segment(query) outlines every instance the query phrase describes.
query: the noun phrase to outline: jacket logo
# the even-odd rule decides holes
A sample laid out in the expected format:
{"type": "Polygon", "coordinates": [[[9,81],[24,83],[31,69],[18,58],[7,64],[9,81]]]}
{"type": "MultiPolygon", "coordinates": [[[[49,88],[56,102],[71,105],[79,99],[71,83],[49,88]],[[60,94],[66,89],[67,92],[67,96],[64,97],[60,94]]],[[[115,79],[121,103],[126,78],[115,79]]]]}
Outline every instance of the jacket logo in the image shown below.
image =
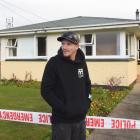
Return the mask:
{"type": "Polygon", "coordinates": [[[78,69],[78,77],[80,78],[84,77],[83,69],[78,69]]]}

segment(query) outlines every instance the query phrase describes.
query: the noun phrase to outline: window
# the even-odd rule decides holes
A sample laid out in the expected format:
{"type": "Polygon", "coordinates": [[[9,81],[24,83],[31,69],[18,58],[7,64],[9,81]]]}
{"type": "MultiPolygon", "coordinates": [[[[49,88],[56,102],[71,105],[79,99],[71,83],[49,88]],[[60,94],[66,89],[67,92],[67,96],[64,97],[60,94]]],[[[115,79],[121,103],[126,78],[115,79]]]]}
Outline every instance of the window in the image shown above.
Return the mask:
{"type": "Polygon", "coordinates": [[[17,39],[8,39],[7,44],[8,52],[8,56],[17,56],[17,48],[18,44],[17,43],[17,39]]]}
{"type": "Polygon", "coordinates": [[[46,37],[38,37],[38,56],[45,56],[46,54],[46,37]]]}
{"type": "Polygon", "coordinates": [[[120,37],[119,33],[115,32],[98,32],[100,33],[96,33],[96,55],[119,55],[120,53],[120,37]]]}
{"type": "Polygon", "coordinates": [[[126,34],[126,55],[132,57],[136,56],[135,55],[135,49],[133,48],[135,48],[133,44],[134,40],[134,35],[132,34],[126,34]]]}
{"type": "Polygon", "coordinates": [[[129,37],[127,33],[126,35],[126,54],[127,56],[129,52],[128,51],[128,43],[129,45],[128,39],[129,41],[128,37],[129,37]]]}
{"type": "Polygon", "coordinates": [[[86,56],[92,56],[93,54],[93,47],[94,43],[93,34],[83,34],[85,35],[81,35],[80,40],[80,46],[83,51],[84,52],[86,56]]]}
{"type": "Polygon", "coordinates": [[[17,48],[17,40],[15,39],[8,39],[7,46],[16,46],[17,48]]]}

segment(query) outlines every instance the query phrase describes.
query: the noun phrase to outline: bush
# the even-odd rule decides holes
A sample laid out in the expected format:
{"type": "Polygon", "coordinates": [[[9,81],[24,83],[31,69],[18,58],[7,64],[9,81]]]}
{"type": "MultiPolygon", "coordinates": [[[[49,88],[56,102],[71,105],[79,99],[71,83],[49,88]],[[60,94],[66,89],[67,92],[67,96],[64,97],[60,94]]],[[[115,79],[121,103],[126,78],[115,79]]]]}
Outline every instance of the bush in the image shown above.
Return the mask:
{"type": "Polygon", "coordinates": [[[91,103],[91,107],[88,113],[88,115],[95,116],[93,115],[98,116],[107,116],[118,103],[127,95],[129,91],[128,89],[118,90],[111,92],[110,90],[102,88],[94,88],[93,90],[92,88],[92,93],[94,93],[92,102],[91,103]]]}
{"type": "Polygon", "coordinates": [[[6,80],[8,79],[3,79],[0,81],[0,85],[5,85],[6,86],[7,85],[20,87],[27,88],[40,88],[40,84],[41,82],[35,80],[31,80],[25,81],[14,79],[6,80]]]}

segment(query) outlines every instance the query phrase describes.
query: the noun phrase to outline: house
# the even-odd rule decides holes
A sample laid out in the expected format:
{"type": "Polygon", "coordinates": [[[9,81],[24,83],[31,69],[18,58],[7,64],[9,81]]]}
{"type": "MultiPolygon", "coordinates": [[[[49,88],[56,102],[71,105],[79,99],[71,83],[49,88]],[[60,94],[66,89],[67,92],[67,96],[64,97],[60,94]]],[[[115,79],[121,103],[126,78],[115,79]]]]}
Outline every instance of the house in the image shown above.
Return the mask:
{"type": "Polygon", "coordinates": [[[80,37],[80,47],[86,55],[86,59],[89,70],[90,77],[93,85],[106,85],[111,81],[116,83],[120,86],[128,86],[132,84],[136,81],[138,74],[140,74],[140,65],[138,65],[140,61],[140,21],[138,20],[113,18],[95,17],[84,17],[80,16],[76,17],[51,21],[29,25],[23,26],[0,30],[1,65],[0,69],[1,79],[5,78],[10,79],[16,76],[16,78],[23,80],[28,76],[31,75],[33,79],[41,81],[42,75],[44,71],[45,66],[47,62],[50,57],[56,54],[61,44],[57,41],[57,37],[61,35],[64,31],[73,31],[78,33],[80,37]]]}

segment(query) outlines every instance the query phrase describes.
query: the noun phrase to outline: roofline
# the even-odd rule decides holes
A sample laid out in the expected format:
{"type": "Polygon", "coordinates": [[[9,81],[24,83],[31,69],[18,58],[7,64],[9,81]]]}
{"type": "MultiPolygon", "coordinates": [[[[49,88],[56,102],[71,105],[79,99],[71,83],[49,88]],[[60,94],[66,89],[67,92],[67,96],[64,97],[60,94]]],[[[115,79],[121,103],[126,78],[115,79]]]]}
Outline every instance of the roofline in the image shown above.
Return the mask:
{"type": "Polygon", "coordinates": [[[0,36],[6,35],[10,35],[15,34],[13,35],[24,34],[31,34],[35,33],[50,32],[59,32],[66,31],[70,29],[72,29],[74,31],[84,30],[93,29],[106,29],[117,28],[130,27],[134,27],[139,26],[140,22],[140,21],[131,21],[129,22],[122,22],[124,23],[120,22],[111,23],[101,24],[86,25],[78,26],[74,26],[62,27],[46,28],[38,29],[22,30],[12,31],[8,31],[0,32],[0,36]]]}
{"type": "Polygon", "coordinates": [[[116,25],[107,26],[109,25],[102,26],[98,26],[84,27],[78,27],[80,28],[76,27],[78,28],[74,27],[76,28],[68,27],[64,27],[59,29],[57,28],[48,28],[47,32],[49,33],[52,32],[60,32],[70,30],[76,31],[89,30],[94,30],[105,29],[109,29],[122,28],[137,27],[139,27],[139,24],[132,24],[128,25],[124,24],[126,25],[120,25],[114,26],[116,25]]]}
{"type": "Polygon", "coordinates": [[[65,27],[66,26],[62,27],[46,28],[43,28],[48,30],[49,28],[49,30],[52,29],[57,28],[55,29],[68,28],[78,28],[91,27],[105,26],[110,26],[117,25],[115,26],[120,25],[134,24],[140,24],[140,21],[131,21],[129,22],[116,22],[112,23],[98,24],[85,25],[75,26],[67,26],[65,27]]]}

